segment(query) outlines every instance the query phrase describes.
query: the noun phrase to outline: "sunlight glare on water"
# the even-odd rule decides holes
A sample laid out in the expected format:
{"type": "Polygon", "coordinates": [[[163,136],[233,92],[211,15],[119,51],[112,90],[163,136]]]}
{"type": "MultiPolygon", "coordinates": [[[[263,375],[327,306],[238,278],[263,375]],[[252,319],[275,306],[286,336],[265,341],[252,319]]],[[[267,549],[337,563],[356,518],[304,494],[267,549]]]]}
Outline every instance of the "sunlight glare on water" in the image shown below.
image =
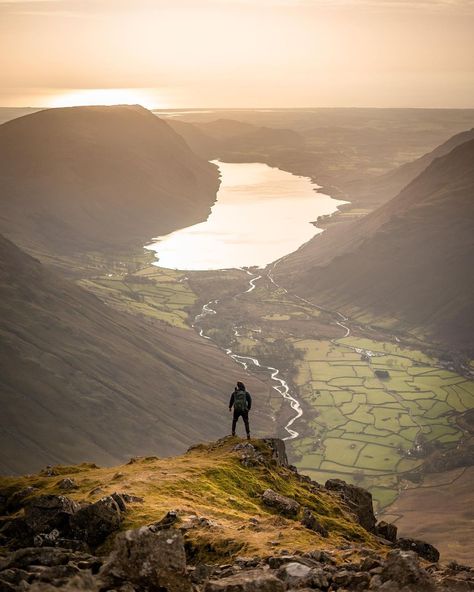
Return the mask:
{"type": "Polygon", "coordinates": [[[317,187],[309,178],[296,176],[261,163],[224,163],[215,161],[220,170],[221,182],[216,202],[206,221],[157,238],[148,248],[156,252],[158,266],[183,270],[203,270],[258,266],[263,266],[295,250],[322,230],[311,224],[318,216],[332,214],[344,202],[316,192],[317,187]]]}

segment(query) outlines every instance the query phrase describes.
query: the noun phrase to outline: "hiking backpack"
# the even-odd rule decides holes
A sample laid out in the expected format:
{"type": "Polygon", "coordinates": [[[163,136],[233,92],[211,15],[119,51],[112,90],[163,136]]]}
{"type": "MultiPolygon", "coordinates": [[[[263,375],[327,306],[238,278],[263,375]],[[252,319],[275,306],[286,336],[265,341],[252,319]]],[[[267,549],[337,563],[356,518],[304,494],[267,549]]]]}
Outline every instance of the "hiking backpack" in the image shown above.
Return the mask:
{"type": "Polygon", "coordinates": [[[243,412],[248,410],[247,399],[246,395],[247,395],[246,391],[239,390],[234,393],[234,410],[239,412],[243,412]]]}

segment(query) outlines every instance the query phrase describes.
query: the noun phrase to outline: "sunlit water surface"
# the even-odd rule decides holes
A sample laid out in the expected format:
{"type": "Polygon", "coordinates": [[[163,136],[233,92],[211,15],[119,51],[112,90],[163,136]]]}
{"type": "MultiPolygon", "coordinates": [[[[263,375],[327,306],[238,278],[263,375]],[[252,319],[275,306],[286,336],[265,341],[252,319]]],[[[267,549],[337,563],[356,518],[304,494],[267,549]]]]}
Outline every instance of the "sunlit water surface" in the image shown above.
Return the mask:
{"type": "Polygon", "coordinates": [[[181,229],[156,239],[147,248],[156,251],[157,263],[161,267],[184,270],[205,270],[257,266],[263,266],[295,250],[321,231],[310,223],[320,216],[334,213],[343,202],[317,192],[317,187],[309,178],[297,176],[260,163],[224,163],[216,161],[221,173],[221,184],[216,201],[208,218],[205,222],[181,229]]]}

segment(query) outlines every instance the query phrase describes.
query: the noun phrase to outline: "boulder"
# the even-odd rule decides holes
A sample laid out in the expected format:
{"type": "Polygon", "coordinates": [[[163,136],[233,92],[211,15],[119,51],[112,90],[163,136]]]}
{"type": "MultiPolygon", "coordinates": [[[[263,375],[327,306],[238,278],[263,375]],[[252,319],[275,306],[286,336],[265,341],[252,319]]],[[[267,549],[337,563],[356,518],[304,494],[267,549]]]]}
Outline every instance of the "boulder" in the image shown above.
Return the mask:
{"type": "Polygon", "coordinates": [[[15,549],[23,547],[32,546],[34,535],[32,531],[23,518],[14,518],[1,523],[0,529],[0,546],[7,546],[12,549],[15,549]]]}
{"type": "Polygon", "coordinates": [[[326,489],[338,492],[351,511],[355,514],[361,526],[370,532],[375,533],[376,520],[373,509],[372,496],[367,490],[357,486],[349,484],[339,479],[329,479],[325,485],[326,489]]]}
{"type": "Polygon", "coordinates": [[[101,578],[106,580],[128,582],[140,587],[152,590],[165,590],[169,592],[191,592],[191,584],[186,572],[186,560],[183,537],[179,530],[171,529],[155,532],[146,527],[134,530],[129,530],[117,536],[114,543],[114,549],[107,563],[101,572],[101,578]]]}
{"type": "Polygon", "coordinates": [[[341,569],[333,575],[333,584],[339,588],[344,588],[350,590],[358,590],[365,591],[368,587],[372,576],[369,573],[365,572],[352,571],[347,569],[341,569]]]}
{"type": "Polygon", "coordinates": [[[277,574],[278,578],[284,582],[288,587],[299,588],[308,586],[311,581],[311,568],[301,563],[293,561],[285,564],[279,569],[277,574]]]}
{"type": "Polygon", "coordinates": [[[58,488],[62,490],[67,491],[74,490],[78,488],[78,486],[74,479],[70,478],[62,478],[57,484],[58,488]]]}
{"type": "Polygon", "coordinates": [[[25,522],[34,534],[47,534],[56,529],[61,534],[65,534],[69,533],[69,523],[70,519],[80,508],[79,504],[71,499],[61,495],[43,495],[35,498],[25,507],[25,522]]]}
{"type": "Polygon", "coordinates": [[[259,570],[251,570],[249,571],[240,573],[224,578],[207,582],[204,588],[204,592],[284,592],[286,588],[283,582],[267,571],[259,570]]]}
{"type": "Polygon", "coordinates": [[[376,526],[375,533],[379,536],[391,542],[396,542],[397,538],[397,528],[394,524],[385,522],[386,521],[380,521],[376,526]]]}
{"type": "Polygon", "coordinates": [[[73,538],[83,541],[88,544],[91,548],[95,548],[104,542],[108,536],[119,529],[122,519],[120,508],[115,500],[112,496],[107,496],[92,504],[89,504],[82,507],[70,517],[70,525],[73,538]]]}
{"type": "Polygon", "coordinates": [[[281,514],[288,517],[296,517],[300,509],[300,504],[294,500],[280,494],[271,489],[266,489],[262,496],[262,500],[265,505],[274,509],[281,514]]]}
{"type": "Polygon", "coordinates": [[[388,553],[380,574],[382,582],[393,582],[401,588],[405,586],[413,588],[415,590],[421,590],[428,592],[434,588],[434,584],[433,580],[428,572],[420,566],[417,554],[411,551],[405,551],[398,549],[394,549],[388,553]]]}
{"type": "Polygon", "coordinates": [[[399,538],[396,545],[399,548],[406,551],[413,551],[423,558],[429,561],[434,562],[438,562],[440,557],[439,551],[432,545],[424,541],[416,539],[408,538],[399,538]]]}
{"type": "Polygon", "coordinates": [[[329,534],[327,529],[320,523],[311,511],[306,507],[303,512],[303,517],[300,523],[307,528],[319,534],[323,537],[328,537],[329,534]]]}

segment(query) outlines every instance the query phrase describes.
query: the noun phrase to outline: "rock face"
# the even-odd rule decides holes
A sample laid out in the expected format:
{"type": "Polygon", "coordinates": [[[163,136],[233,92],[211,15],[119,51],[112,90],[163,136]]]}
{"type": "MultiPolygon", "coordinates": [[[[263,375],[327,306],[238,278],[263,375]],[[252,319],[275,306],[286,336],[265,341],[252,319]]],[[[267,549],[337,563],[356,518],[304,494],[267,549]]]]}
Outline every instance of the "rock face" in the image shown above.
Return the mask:
{"type": "Polygon", "coordinates": [[[375,532],[379,536],[391,542],[396,542],[397,538],[397,528],[394,524],[385,522],[386,521],[380,521],[376,526],[375,532]]]}
{"type": "Polygon", "coordinates": [[[368,491],[354,485],[349,484],[339,479],[329,479],[325,485],[326,489],[338,492],[346,503],[351,511],[356,515],[361,526],[370,532],[375,533],[376,518],[373,511],[372,496],[368,491]]]}
{"type": "Polygon", "coordinates": [[[170,529],[154,532],[148,528],[144,527],[140,529],[128,531],[120,535],[116,538],[114,550],[110,559],[101,572],[101,576],[106,580],[128,582],[152,590],[165,590],[169,592],[186,592],[191,590],[191,583],[186,574],[186,558],[182,534],[178,530],[170,529]]]}
{"type": "Polygon", "coordinates": [[[265,505],[274,509],[282,515],[292,518],[296,517],[300,509],[300,504],[294,500],[277,493],[271,489],[266,489],[262,496],[262,500],[265,505]]]}

